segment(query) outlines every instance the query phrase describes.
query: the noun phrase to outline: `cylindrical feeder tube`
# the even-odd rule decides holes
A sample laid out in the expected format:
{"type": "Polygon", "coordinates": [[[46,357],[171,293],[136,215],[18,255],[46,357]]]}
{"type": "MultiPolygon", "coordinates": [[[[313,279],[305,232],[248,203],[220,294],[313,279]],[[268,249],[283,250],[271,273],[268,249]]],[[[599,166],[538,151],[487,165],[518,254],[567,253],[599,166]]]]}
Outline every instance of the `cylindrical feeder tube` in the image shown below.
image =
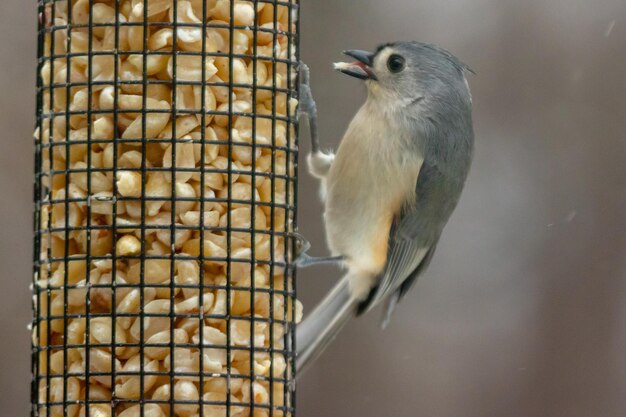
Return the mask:
{"type": "Polygon", "coordinates": [[[35,194],[35,234],[32,345],[33,358],[32,415],[50,417],[211,417],[282,416],[294,414],[294,323],[301,319],[301,307],[295,297],[293,257],[297,180],[297,134],[298,0],[40,0],[39,27],[35,194]]]}

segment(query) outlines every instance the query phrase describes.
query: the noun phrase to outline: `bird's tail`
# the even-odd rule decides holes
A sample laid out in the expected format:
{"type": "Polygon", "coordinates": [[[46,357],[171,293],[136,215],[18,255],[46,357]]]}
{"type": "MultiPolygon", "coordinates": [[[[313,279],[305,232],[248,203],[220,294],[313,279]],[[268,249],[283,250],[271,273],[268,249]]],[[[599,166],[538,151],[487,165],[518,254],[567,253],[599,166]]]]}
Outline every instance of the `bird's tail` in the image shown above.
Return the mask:
{"type": "Polygon", "coordinates": [[[296,335],[296,347],[297,353],[296,366],[300,376],[307,368],[325,349],[333,340],[346,323],[357,313],[359,302],[352,294],[349,276],[345,276],[330,292],[297,328],[296,335]]]}

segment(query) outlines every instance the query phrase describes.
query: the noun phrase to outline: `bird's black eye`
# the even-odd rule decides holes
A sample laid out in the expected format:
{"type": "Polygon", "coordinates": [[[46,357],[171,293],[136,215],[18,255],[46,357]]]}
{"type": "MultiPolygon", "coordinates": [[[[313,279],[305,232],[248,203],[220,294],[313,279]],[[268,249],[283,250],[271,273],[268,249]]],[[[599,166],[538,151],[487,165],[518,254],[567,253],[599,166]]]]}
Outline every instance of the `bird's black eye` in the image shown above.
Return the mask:
{"type": "Polygon", "coordinates": [[[405,60],[402,56],[394,54],[389,57],[387,64],[389,70],[393,73],[398,73],[402,71],[405,67],[406,63],[405,64],[405,60]]]}

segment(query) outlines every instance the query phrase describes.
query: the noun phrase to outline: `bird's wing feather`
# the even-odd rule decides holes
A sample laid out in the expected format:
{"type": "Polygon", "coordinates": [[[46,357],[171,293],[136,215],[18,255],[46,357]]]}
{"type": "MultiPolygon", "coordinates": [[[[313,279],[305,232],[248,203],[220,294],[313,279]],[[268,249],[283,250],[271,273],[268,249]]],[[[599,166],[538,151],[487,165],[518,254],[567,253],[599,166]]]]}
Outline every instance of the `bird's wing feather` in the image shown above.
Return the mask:
{"type": "Polygon", "coordinates": [[[427,254],[422,261],[416,270],[412,273],[410,277],[405,280],[397,291],[399,299],[402,299],[415,283],[417,279],[425,269],[429,266],[431,262],[436,249],[437,243],[434,243],[430,248],[427,254]]]}
{"type": "Polygon", "coordinates": [[[429,252],[430,248],[418,240],[414,240],[403,238],[397,239],[398,235],[396,232],[390,239],[390,244],[387,265],[380,279],[374,295],[368,303],[367,310],[371,309],[383,300],[400,289],[402,285],[418,268],[429,252]]]}
{"type": "Polygon", "coordinates": [[[395,292],[388,297],[385,303],[381,325],[383,329],[387,327],[397,306],[400,301],[415,283],[421,274],[429,265],[433,257],[436,247],[435,243],[429,250],[418,266],[404,282],[400,286],[395,292]]]}
{"type": "MultiPolygon", "coordinates": [[[[423,219],[419,219],[423,216],[420,204],[408,204],[399,215],[392,226],[389,236],[387,259],[387,263],[384,271],[381,275],[378,285],[368,300],[366,307],[362,306],[362,311],[371,309],[383,300],[400,289],[404,282],[421,269],[420,266],[427,257],[434,244],[429,238],[423,239],[419,235],[423,219]]],[[[428,175],[429,168],[421,170],[416,181],[416,189],[419,189],[419,182],[424,180],[424,176],[428,175]]],[[[421,196],[416,193],[416,200],[421,196]]]]}

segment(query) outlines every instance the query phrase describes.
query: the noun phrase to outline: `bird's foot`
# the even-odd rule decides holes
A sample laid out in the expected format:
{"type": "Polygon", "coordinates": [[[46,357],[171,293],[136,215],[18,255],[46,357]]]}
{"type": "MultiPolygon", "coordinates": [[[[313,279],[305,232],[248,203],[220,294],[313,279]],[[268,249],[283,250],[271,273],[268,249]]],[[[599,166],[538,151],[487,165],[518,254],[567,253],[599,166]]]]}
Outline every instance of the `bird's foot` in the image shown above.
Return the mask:
{"type": "Polygon", "coordinates": [[[311,138],[312,148],[313,153],[318,152],[320,147],[318,135],[317,108],[310,85],[310,71],[308,66],[302,62],[300,62],[300,83],[298,109],[298,117],[304,117],[308,120],[311,138]]]}
{"type": "Polygon", "coordinates": [[[322,265],[326,264],[337,265],[341,264],[345,261],[345,257],[341,256],[329,257],[312,257],[305,253],[301,253],[296,259],[295,262],[295,266],[300,268],[304,268],[317,265],[322,265]]]}
{"type": "Polygon", "coordinates": [[[307,254],[308,250],[312,247],[310,243],[301,233],[294,232],[289,235],[296,239],[296,249],[294,265],[295,267],[304,268],[315,265],[330,264],[341,264],[345,259],[343,256],[327,257],[314,257],[307,254]]]}

